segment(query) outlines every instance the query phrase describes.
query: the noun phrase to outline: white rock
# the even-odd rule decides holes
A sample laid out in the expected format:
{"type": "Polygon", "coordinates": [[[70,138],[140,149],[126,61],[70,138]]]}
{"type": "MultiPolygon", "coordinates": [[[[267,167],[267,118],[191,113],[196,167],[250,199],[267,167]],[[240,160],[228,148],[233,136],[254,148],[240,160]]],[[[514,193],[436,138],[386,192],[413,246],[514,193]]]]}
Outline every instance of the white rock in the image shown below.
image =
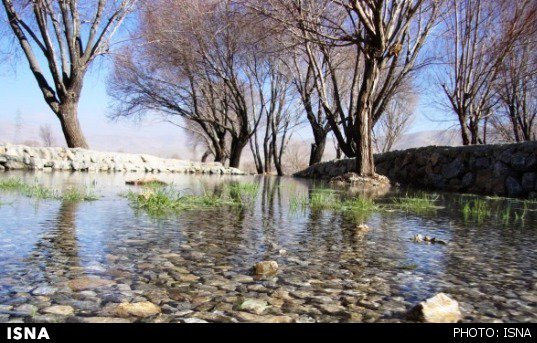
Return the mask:
{"type": "Polygon", "coordinates": [[[443,293],[440,293],[435,296],[427,300],[422,302],[413,308],[409,313],[409,318],[413,320],[430,323],[457,323],[462,320],[462,316],[458,302],[452,299],[443,293]]]}

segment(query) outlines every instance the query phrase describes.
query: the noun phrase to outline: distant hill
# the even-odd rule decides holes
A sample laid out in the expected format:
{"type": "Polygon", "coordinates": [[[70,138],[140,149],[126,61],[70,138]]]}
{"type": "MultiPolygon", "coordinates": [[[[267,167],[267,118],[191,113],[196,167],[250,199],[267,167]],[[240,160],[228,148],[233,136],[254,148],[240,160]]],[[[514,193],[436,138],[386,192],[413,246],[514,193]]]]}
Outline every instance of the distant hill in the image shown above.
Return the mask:
{"type": "Polygon", "coordinates": [[[401,150],[419,147],[435,145],[440,146],[453,146],[462,145],[462,141],[458,130],[451,130],[445,130],[423,131],[404,135],[395,145],[394,149],[401,150]]]}
{"type": "MultiPolygon", "coordinates": [[[[188,160],[198,160],[201,153],[184,140],[181,130],[170,130],[161,133],[154,130],[150,132],[144,131],[143,126],[139,129],[119,130],[118,134],[87,132],[87,138],[92,149],[104,151],[112,151],[132,153],[145,153],[167,158],[173,157],[188,160]]],[[[461,141],[457,130],[435,131],[423,131],[404,135],[396,145],[394,149],[401,150],[411,148],[433,145],[453,146],[460,145],[461,141]]],[[[39,134],[39,125],[25,124],[17,134],[14,123],[0,123],[0,143],[5,142],[30,145],[41,145],[39,134]]],[[[325,160],[333,159],[337,155],[330,139],[325,154],[325,160]]],[[[54,134],[57,146],[65,146],[64,140],[58,128],[54,127],[54,134]]],[[[249,151],[245,149],[243,164],[251,164],[253,160],[249,151]]],[[[296,141],[305,147],[304,154],[309,155],[309,142],[296,141]]]]}
{"type": "MultiPolygon", "coordinates": [[[[181,130],[177,129],[177,135],[168,133],[155,135],[144,133],[142,129],[135,131],[120,131],[116,134],[100,133],[87,132],[86,136],[92,149],[103,151],[134,153],[145,153],[167,158],[172,157],[184,159],[190,159],[195,157],[196,152],[181,139],[181,130]]],[[[16,129],[14,124],[6,123],[0,123],[0,143],[8,142],[14,144],[37,145],[42,145],[41,140],[39,137],[39,125],[25,124],[18,135],[15,133],[16,129]]],[[[58,129],[54,129],[54,134],[56,146],[66,146],[62,134],[58,129]]]]}

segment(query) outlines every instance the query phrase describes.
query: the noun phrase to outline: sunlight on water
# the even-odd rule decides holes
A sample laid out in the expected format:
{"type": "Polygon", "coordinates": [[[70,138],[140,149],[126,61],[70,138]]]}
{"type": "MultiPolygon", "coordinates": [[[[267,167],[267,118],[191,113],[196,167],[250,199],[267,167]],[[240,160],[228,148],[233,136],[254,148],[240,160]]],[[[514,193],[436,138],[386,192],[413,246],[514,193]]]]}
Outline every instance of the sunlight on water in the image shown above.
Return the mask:
{"type": "Polygon", "coordinates": [[[158,175],[162,180],[173,184],[174,189],[191,194],[217,190],[230,182],[258,183],[251,192],[256,198],[250,206],[201,208],[156,217],[132,208],[125,194],[134,188],[124,182],[134,177],[121,174],[64,174],[4,173],[1,178],[15,177],[56,189],[75,187],[91,188],[99,197],[98,201],[82,202],[32,199],[13,192],[3,192],[0,199],[0,322],[16,319],[52,321],[79,320],[85,317],[114,317],[110,309],[117,303],[149,301],[160,306],[162,315],[144,320],[179,321],[193,317],[214,321],[245,321],[236,305],[239,298],[263,299],[270,308],[262,316],[286,316],[297,321],[405,321],[405,312],[416,303],[440,292],[448,293],[459,302],[467,321],[508,321],[523,322],[536,320],[537,238],[537,204],[497,199],[486,199],[491,215],[478,220],[464,213],[465,197],[446,193],[432,199],[436,208],[430,211],[414,211],[398,208],[391,199],[409,196],[404,190],[374,199],[376,210],[351,214],[334,208],[293,210],[292,202],[299,196],[306,197],[325,185],[290,178],[236,177],[207,177],[180,175],[158,175]],[[263,278],[252,278],[251,268],[257,261],[276,260],[281,268],[278,274],[263,278]],[[87,276],[113,281],[105,286],[74,287],[71,282],[87,276]],[[72,306],[74,313],[63,317],[43,311],[52,305],[72,306]],[[445,241],[446,245],[413,242],[412,238],[419,234],[445,241]],[[356,228],[366,223],[371,230],[365,233],[356,228]],[[514,210],[508,217],[502,212],[508,207],[514,210]]]}

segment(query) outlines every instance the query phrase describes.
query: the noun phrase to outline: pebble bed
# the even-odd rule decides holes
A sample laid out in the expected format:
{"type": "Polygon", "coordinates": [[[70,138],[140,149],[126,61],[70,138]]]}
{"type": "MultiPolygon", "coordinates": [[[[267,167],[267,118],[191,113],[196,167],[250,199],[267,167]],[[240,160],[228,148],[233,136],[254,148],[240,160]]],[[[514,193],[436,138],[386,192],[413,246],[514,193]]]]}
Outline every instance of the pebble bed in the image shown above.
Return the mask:
{"type": "MultiPolygon", "coordinates": [[[[39,179],[53,184],[95,184],[101,199],[93,202],[73,203],[57,201],[35,201],[15,195],[1,194],[0,219],[0,322],[18,323],[25,322],[283,322],[405,322],[407,311],[417,303],[442,291],[459,302],[465,322],[535,322],[537,318],[537,224],[535,212],[530,212],[522,225],[501,225],[496,222],[466,223],[447,208],[432,214],[417,215],[398,211],[375,213],[359,218],[328,212],[289,212],[288,200],[294,193],[307,192],[311,185],[306,181],[270,178],[245,180],[260,182],[259,198],[252,206],[240,210],[225,208],[187,212],[164,218],[152,218],[131,208],[127,199],[119,195],[127,189],[121,176],[48,176],[39,179]],[[252,266],[258,261],[275,260],[279,266],[278,274],[260,277],[252,274],[252,266]],[[446,241],[447,245],[416,243],[410,239],[417,234],[428,234],[446,241]],[[356,225],[365,223],[372,229],[368,232],[356,231],[356,225]]],[[[177,188],[204,189],[229,181],[223,178],[174,175],[177,188]]],[[[24,174],[30,180],[36,176],[24,174]]]]}

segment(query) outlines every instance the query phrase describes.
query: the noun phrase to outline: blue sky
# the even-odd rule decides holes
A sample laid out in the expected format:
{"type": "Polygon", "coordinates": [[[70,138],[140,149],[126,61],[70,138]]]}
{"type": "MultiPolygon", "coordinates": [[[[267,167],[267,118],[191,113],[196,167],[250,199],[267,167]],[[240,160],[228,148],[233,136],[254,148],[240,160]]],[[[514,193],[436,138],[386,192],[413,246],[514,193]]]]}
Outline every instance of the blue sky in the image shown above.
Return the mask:
{"type": "MultiPolygon", "coordinates": [[[[14,123],[17,111],[22,112],[23,122],[37,125],[48,124],[59,129],[59,122],[44,101],[35,81],[24,60],[20,59],[15,65],[0,65],[0,101],[2,105],[0,111],[0,122],[5,123],[10,121],[14,123]]],[[[117,122],[111,121],[108,117],[110,100],[106,91],[106,80],[108,72],[108,63],[101,63],[95,68],[91,69],[85,80],[84,88],[79,107],[80,120],[86,134],[90,136],[96,133],[112,133],[118,130],[131,130],[136,127],[149,133],[176,132],[178,128],[169,124],[161,123],[157,119],[149,120],[139,123],[124,120],[117,122]]],[[[417,111],[418,115],[410,131],[432,130],[445,128],[446,124],[431,121],[427,117],[434,118],[439,110],[427,104],[428,99],[422,95],[420,99],[420,104],[417,111]]]]}
{"type": "MultiPolygon", "coordinates": [[[[110,101],[106,89],[106,81],[110,66],[110,61],[102,58],[90,70],[85,79],[85,83],[79,106],[79,117],[83,130],[91,145],[104,136],[113,137],[116,133],[121,133],[117,143],[123,146],[128,145],[141,136],[158,141],[164,146],[172,138],[174,145],[189,145],[183,139],[179,128],[170,124],[163,123],[156,117],[146,119],[141,122],[136,122],[123,119],[119,122],[111,121],[108,117],[110,101]]],[[[57,134],[57,139],[63,143],[59,121],[47,106],[28,67],[26,60],[22,57],[0,65],[0,126],[15,126],[17,112],[21,114],[23,124],[22,135],[26,137],[36,136],[36,130],[40,125],[49,124],[57,134]]],[[[430,99],[424,93],[420,98],[416,119],[409,132],[436,130],[448,128],[454,124],[430,119],[435,118],[439,119],[447,117],[442,112],[430,104],[430,99]]],[[[298,139],[309,139],[311,136],[309,127],[305,126],[294,136],[298,139]]],[[[13,129],[0,131],[0,141],[13,141],[13,129]]],[[[429,75],[424,74],[419,79],[419,83],[428,83],[430,79],[429,75]]]]}
{"type": "MultiPolygon", "coordinates": [[[[46,104],[34,78],[28,68],[25,60],[21,59],[14,65],[0,65],[0,102],[2,106],[0,110],[0,121],[4,123],[12,121],[14,124],[17,111],[22,114],[23,123],[35,125],[49,124],[54,128],[60,129],[58,120],[46,104]]],[[[119,123],[107,119],[109,100],[106,91],[106,80],[108,72],[108,63],[101,63],[87,73],[79,107],[80,120],[85,132],[89,135],[96,133],[112,133],[118,130],[131,129],[138,126],[144,126],[144,130],[178,130],[165,124],[160,124],[155,120],[146,120],[142,125],[125,120],[119,123]]]]}

